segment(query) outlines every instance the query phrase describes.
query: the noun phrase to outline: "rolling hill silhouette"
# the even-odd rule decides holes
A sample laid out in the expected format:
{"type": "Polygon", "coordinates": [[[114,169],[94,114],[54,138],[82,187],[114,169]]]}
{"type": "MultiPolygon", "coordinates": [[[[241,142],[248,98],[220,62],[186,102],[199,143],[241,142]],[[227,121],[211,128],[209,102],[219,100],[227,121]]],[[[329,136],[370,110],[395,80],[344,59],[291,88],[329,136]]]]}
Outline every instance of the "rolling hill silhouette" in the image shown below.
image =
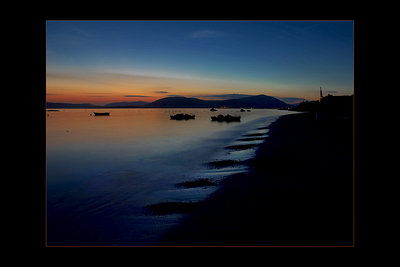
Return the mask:
{"type": "Polygon", "coordinates": [[[274,97],[263,95],[259,95],[255,96],[251,96],[234,99],[222,100],[203,100],[195,98],[179,97],[168,97],[160,99],[150,103],[142,101],[130,102],[120,102],[110,103],[103,106],[88,104],[55,103],[51,102],[47,102],[47,108],[127,108],[138,107],[161,108],[210,108],[212,107],[217,108],[221,107],[236,108],[280,108],[291,107],[292,105],[286,103],[274,97]]]}
{"type": "Polygon", "coordinates": [[[117,107],[121,108],[122,107],[142,107],[148,104],[149,104],[149,102],[141,101],[135,101],[133,102],[115,102],[103,105],[105,106],[103,107],[108,107],[112,108],[117,107]]]}
{"type": "Polygon", "coordinates": [[[157,107],[180,108],[209,108],[213,107],[217,108],[222,106],[232,108],[280,108],[292,106],[276,98],[270,96],[262,95],[257,96],[243,97],[243,98],[224,100],[201,100],[196,98],[176,97],[169,97],[157,100],[145,106],[152,107],[157,107]]]}
{"type": "Polygon", "coordinates": [[[90,108],[102,108],[102,106],[90,104],[88,103],[75,104],[69,103],[61,103],[51,102],[47,102],[46,104],[46,108],[52,109],[53,108],[90,108]]]}

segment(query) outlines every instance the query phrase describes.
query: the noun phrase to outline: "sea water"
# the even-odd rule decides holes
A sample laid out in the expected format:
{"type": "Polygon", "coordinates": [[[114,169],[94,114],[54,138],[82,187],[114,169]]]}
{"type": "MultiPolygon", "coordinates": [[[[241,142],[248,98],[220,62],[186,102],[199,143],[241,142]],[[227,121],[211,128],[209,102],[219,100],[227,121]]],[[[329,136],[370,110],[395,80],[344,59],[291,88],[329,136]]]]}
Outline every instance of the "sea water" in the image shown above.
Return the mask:
{"type": "Polygon", "coordinates": [[[242,165],[220,168],[212,168],[206,163],[221,160],[234,160],[241,161],[253,157],[256,147],[243,150],[225,149],[226,146],[241,144],[257,144],[264,141],[237,141],[248,134],[258,133],[268,137],[268,129],[259,129],[268,125],[282,115],[292,113],[288,111],[271,109],[254,109],[241,113],[239,109],[221,109],[213,113],[207,109],[143,109],[114,109],[104,110],[76,109],[64,109],[46,112],[46,233],[48,245],[130,246],[153,244],[161,234],[180,221],[183,215],[175,214],[156,216],[148,213],[145,208],[148,205],[172,201],[201,201],[219,187],[181,188],[177,184],[202,178],[217,182],[232,174],[246,171],[246,167],[242,165]],[[209,118],[220,114],[236,116],[241,116],[241,122],[214,122],[209,118]],[[178,121],[169,119],[171,114],[184,113],[196,116],[195,119],[178,121]],[[110,112],[110,116],[94,116],[93,112],[110,112]]]}

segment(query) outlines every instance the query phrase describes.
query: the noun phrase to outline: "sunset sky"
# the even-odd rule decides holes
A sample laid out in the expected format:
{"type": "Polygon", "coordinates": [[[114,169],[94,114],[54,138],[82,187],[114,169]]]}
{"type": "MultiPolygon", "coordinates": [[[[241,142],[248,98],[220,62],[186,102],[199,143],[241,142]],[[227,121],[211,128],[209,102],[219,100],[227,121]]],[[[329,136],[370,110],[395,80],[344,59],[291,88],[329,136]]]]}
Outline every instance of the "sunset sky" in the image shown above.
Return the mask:
{"type": "Polygon", "coordinates": [[[353,21],[348,21],[46,21],[46,97],[48,102],[59,102],[104,104],[112,102],[144,101],[149,102],[168,96],[178,96],[195,97],[203,99],[221,99],[229,94],[266,95],[278,97],[303,98],[309,100],[318,99],[320,85],[326,94],[341,95],[353,94],[353,21]]]}

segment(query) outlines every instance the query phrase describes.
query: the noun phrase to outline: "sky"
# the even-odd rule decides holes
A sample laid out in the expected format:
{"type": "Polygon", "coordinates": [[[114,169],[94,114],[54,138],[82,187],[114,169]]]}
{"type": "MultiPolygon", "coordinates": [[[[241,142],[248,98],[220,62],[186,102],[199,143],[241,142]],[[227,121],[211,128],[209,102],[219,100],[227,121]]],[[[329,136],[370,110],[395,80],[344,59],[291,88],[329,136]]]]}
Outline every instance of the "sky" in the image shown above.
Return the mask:
{"type": "Polygon", "coordinates": [[[170,96],[181,96],[205,99],[224,99],[232,95],[256,95],[263,94],[280,98],[314,100],[319,99],[319,88],[322,87],[324,94],[341,95],[349,95],[354,93],[353,49],[353,21],[46,21],[46,101],[57,102],[102,104],[114,102],[151,101],[170,96]]]}

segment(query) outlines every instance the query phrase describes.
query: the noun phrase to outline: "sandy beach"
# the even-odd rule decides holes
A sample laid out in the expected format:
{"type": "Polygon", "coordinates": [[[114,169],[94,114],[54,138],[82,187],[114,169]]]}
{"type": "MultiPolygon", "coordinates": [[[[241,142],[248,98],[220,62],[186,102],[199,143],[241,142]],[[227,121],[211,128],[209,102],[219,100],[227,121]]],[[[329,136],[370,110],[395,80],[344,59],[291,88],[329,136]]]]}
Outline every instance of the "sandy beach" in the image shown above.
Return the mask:
{"type": "Polygon", "coordinates": [[[200,205],[196,205],[180,224],[163,236],[157,245],[170,246],[353,246],[353,123],[350,119],[316,120],[313,113],[299,113],[281,117],[269,126],[269,137],[260,145],[255,158],[246,162],[249,167],[250,172],[230,176],[220,184],[218,190],[200,205]]]}

